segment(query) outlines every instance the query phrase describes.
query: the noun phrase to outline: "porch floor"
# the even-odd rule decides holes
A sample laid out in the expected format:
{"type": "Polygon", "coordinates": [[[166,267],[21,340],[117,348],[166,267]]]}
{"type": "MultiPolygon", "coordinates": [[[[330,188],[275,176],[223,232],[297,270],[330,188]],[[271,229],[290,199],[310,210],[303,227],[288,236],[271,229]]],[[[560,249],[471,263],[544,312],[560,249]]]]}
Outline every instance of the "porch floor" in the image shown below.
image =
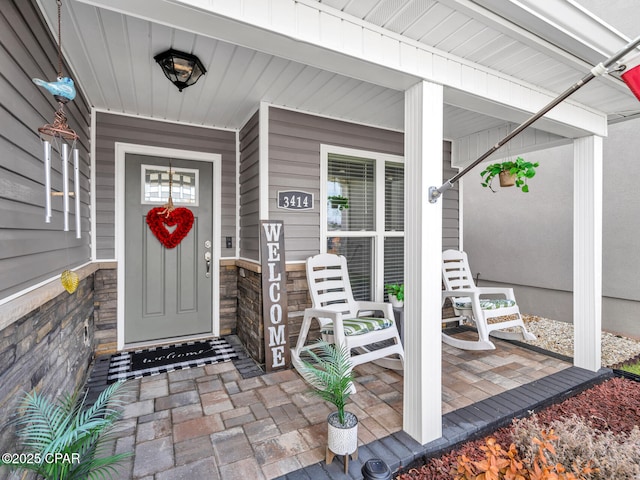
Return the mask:
{"type": "Polygon", "coordinates": [[[429,452],[436,452],[539,406],[566,392],[573,392],[611,373],[607,370],[593,373],[573,367],[565,361],[496,339],[497,350],[476,352],[460,350],[443,344],[443,438],[422,446],[401,431],[403,378],[401,373],[369,364],[356,367],[356,394],[352,395],[347,408],[359,417],[359,460],[350,462],[349,476],[344,475],[342,459],[338,456],[330,466],[324,463],[326,439],[326,417],[331,411],[329,405],[310,393],[309,388],[294,369],[244,379],[232,361],[127,381],[133,399],[126,406],[113,446],[115,452],[133,451],[135,455],[120,467],[118,478],[153,480],[200,478],[228,480],[267,479],[277,478],[288,479],[360,478],[361,466],[370,458],[382,458],[394,470],[429,452]]]}

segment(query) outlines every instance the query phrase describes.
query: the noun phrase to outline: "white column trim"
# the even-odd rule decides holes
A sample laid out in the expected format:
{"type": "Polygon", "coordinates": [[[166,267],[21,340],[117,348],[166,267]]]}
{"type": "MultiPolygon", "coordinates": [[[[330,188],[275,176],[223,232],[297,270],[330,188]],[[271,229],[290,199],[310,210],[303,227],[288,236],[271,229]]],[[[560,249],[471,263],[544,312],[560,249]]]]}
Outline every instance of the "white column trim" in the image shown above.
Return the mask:
{"type": "Polygon", "coordinates": [[[260,220],[269,220],[269,104],[266,102],[260,102],[259,115],[259,216],[260,220]]]}
{"type": "Polygon", "coordinates": [[[97,247],[96,243],[97,239],[96,200],[96,138],[97,112],[95,107],[91,107],[90,132],[90,204],[90,223],[91,261],[97,261],[97,247]]]}
{"type": "Polygon", "coordinates": [[[240,227],[241,211],[240,213],[241,206],[240,183],[240,165],[241,161],[240,142],[240,130],[236,130],[235,137],[235,153],[236,157],[235,162],[235,175],[236,191],[235,226],[236,235],[235,242],[235,257],[239,259],[240,253],[240,239],[241,231],[240,227]]]}
{"type": "Polygon", "coordinates": [[[601,366],[601,328],[602,306],[602,242],[603,182],[603,140],[598,135],[574,139],[574,219],[573,240],[574,244],[573,265],[573,275],[574,293],[573,297],[574,317],[574,365],[596,372],[601,366]]]}
{"type": "Polygon", "coordinates": [[[442,436],[441,323],[442,201],[432,204],[428,200],[428,186],[442,184],[443,154],[443,86],[422,81],[405,91],[405,289],[405,333],[404,337],[405,361],[403,409],[403,429],[422,445],[442,436]]]}

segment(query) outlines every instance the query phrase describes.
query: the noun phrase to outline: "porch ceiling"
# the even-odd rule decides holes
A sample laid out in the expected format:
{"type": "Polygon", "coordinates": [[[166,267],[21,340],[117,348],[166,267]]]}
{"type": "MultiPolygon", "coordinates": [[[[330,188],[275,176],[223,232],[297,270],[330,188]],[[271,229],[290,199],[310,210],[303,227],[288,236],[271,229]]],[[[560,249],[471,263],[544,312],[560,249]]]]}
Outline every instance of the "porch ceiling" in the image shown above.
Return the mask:
{"type": "MultiPolygon", "coordinates": [[[[261,101],[352,121],[399,130],[403,129],[404,101],[403,92],[222,41],[102,8],[77,0],[66,0],[63,5],[62,29],[64,53],[72,68],[71,74],[96,109],[198,125],[236,129],[241,127],[261,101]],[[163,75],[152,57],[170,47],[199,55],[208,73],[195,85],[180,93],[163,75]]],[[[601,61],[597,48],[584,48],[578,53],[565,50],[583,44],[574,38],[558,39],[572,45],[559,47],[536,37],[546,32],[532,33],[467,0],[412,0],[401,2],[386,0],[316,0],[326,5],[465,59],[541,86],[551,91],[562,91],[589,70],[589,62],[601,61]]],[[[576,99],[615,118],[638,112],[640,106],[618,79],[605,78],[594,81],[576,99]]],[[[506,120],[451,105],[445,105],[445,138],[454,139],[504,124],[506,120]]],[[[37,0],[50,26],[56,25],[56,2],[37,0]]],[[[541,29],[540,21],[531,27],[541,29]]]]}

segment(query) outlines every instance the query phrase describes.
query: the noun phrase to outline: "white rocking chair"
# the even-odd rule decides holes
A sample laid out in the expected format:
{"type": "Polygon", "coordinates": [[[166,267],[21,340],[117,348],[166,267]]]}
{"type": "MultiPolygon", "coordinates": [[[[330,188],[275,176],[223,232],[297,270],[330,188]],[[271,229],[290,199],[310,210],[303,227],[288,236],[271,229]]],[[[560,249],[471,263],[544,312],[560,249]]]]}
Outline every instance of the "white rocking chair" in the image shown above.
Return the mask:
{"type": "Polygon", "coordinates": [[[346,257],[332,254],[321,254],[308,258],[306,263],[307,279],[313,306],[306,309],[296,347],[291,350],[292,364],[306,378],[301,358],[306,350],[313,348],[313,344],[305,346],[313,318],[319,323],[323,340],[340,345],[346,345],[350,350],[355,349],[358,354],[351,356],[353,366],[372,361],[387,368],[402,369],[404,364],[404,352],[395,322],[391,304],[387,303],[354,300],[348,274],[346,257]],[[371,344],[391,340],[391,344],[374,349],[368,348],[371,344]],[[383,312],[384,318],[370,316],[375,312],[383,312]]]}
{"type": "Polygon", "coordinates": [[[476,325],[479,339],[475,341],[458,339],[442,332],[443,342],[458,348],[470,350],[487,350],[496,348],[493,342],[489,340],[489,335],[504,339],[535,340],[535,336],[526,330],[518,307],[516,303],[512,288],[478,287],[474,284],[466,252],[451,250],[445,250],[443,254],[442,272],[445,289],[442,293],[443,305],[446,299],[450,298],[455,312],[461,325],[465,319],[473,321],[476,325]],[[488,319],[515,314],[516,319],[510,319],[489,324],[488,319]],[[481,299],[482,295],[502,295],[505,299],[481,299]],[[521,331],[502,331],[506,328],[520,327],[521,331]]]}

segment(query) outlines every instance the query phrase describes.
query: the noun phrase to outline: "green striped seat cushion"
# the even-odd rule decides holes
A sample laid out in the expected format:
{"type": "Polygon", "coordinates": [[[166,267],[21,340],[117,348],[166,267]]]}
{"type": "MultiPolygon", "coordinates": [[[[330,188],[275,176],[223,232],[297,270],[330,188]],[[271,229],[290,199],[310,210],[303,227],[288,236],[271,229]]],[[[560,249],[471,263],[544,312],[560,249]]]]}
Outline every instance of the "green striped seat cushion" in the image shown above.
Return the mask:
{"type": "MultiPolygon", "coordinates": [[[[382,330],[391,327],[394,323],[390,320],[385,318],[363,317],[355,318],[343,319],[344,331],[346,336],[359,335],[379,330],[382,330]]],[[[333,335],[333,322],[330,322],[322,328],[321,333],[327,335],[333,335]]]]}
{"type": "MultiPolygon", "coordinates": [[[[513,307],[517,303],[513,300],[501,299],[480,299],[480,305],[483,310],[492,310],[502,308],[513,307]]],[[[471,299],[465,297],[458,299],[454,302],[454,307],[460,309],[472,309],[472,303],[471,299]]]]}

